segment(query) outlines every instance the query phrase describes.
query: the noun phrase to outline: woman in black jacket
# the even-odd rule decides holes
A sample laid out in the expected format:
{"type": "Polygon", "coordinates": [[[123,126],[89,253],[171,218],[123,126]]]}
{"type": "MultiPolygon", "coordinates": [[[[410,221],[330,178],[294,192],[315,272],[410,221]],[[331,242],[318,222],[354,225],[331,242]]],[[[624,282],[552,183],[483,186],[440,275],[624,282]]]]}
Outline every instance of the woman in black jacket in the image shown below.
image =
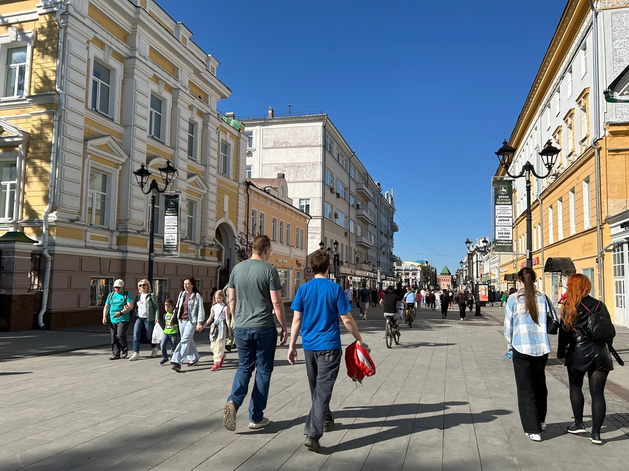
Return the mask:
{"type": "Polygon", "coordinates": [[[583,433],[588,430],[583,421],[584,398],[582,390],[583,382],[586,371],[588,375],[592,406],[592,425],[590,437],[593,444],[604,444],[600,436],[600,430],[606,414],[606,405],[604,395],[604,388],[609,371],[613,369],[612,358],[607,344],[594,342],[589,336],[588,319],[591,311],[597,310],[609,316],[608,310],[604,304],[590,296],[591,283],[585,275],[577,274],[569,277],[565,302],[563,306],[561,323],[562,327],[558,333],[558,343],[557,354],[558,358],[563,358],[568,371],[570,390],[570,398],[575,422],[567,429],[569,433],[583,433]]]}

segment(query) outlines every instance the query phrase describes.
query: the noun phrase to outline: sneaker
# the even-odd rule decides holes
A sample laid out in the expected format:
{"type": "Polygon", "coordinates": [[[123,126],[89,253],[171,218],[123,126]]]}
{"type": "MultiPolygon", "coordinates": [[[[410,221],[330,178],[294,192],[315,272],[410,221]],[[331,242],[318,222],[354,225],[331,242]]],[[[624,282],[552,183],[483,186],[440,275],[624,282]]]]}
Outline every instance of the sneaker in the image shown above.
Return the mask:
{"type": "Polygon", "coordinates": [[[222,423],[224,428],[232,432],[236,430],[236,412],[237,412],[235,404],[232,402],[227,402],[224,407],[224,414],[222,423]]]}
{"type": "Polygon", "coordinates": [[[226,357],[226,353],[225,355],[224,353],[220,361],[219,366],[220,367],[222,367],[226,357]]]}
{"type": "Polygon", "coordinates": [[[530,433],[525,433],[525,435],[533,441],[541,442],[541,435],[537,433],[533,433],[529,434],[530,433]]]}
{"type": "Polygon", "coordinates": [[[115,360],[120,359],[120,355],[112,354],[109,358],[109,360],[115,360]]]}
{"type": "Polygon", "coordinates": [[[220,369],[220,363],[215,363],[211,368],[210,370],[212,371],[216,371],[220,369]]]}
{"type": "Polygon", "coordinates": [[[167,358],[163,358],[160,362],[159,364],[163,366],[165,364],[170,360],[167,358]]]}
{"type": "Polygon", "coordinates": [[[259,422],[251,422],[248,427],[249,429],[256,430],[261,429],[267,426],[270,422],[268,418],[267,417],[263,417],[259,422]]]}
{"type": "Polygon", "coordinates": [[[200,360],[197,360],[193,362],[189,362],[188,365],[190,367],[191,367],[195,366],[198,362],[200,360]]]}
{"type": "Polygon", "coordinates": [[[587,431],[587,429],[586,425],[582,422],[578,424],[575,422],[567,428],[567,432],[570,433],[574,434],[583,433],[587,431]]]}
{"type": "Polygon", "coordinates": [[[601,445],[605,443],[603,439],[602,438],[601,440],[600,433],[591,433],[590,438],[592,443],[597,445],[601,445]]]}
{"type": "Polygon", "coordinates": [[[157,357],[158,353],[158,348],[156,347],[152,349],[151,356],[153,358],[157,357]]]}
{"type": "Polygon", "coordinates": [[[181,368],[181,365],[177,363],[172,363],[172,369],[177,372],[180,372],[181,368]]]}
{"type": "Polygon", "coordinates": [[[319,454],[321,446],[320,445],[319,440],[311,437],[307,436],[305,441],[304,444],[308,449],[309,450],[319,454]]]}
{"type": "Polygon", "coordinates": [[[134,352],[130,358],[129,357],[129,361],[135,361],[139,360],[140,356],[138,352],[134,352]]]}
{"type": "Polygon", "coordinates": [[[124,359],[125,358],[128,356],[128,351],[129,350],[125,349],[121,351],[120,358],[124,359]]]}
{"type": "Polygon", "coordinates": [[[329,432],[332,428],[334,424],[334,419],[332,418],[331,417],[329,421],[324,421],[323,428],[323,432],[329,432]]]}

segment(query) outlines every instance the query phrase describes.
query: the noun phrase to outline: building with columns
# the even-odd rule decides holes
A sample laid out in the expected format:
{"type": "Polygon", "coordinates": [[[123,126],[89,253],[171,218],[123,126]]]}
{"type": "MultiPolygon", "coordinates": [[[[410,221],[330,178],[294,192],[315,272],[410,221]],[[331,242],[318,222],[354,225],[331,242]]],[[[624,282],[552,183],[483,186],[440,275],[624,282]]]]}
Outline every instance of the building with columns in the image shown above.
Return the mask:
{"type": "Polygon", "coordinates": [[[63,1],[5,0],[0,11],[0,50],[2,94],[0,98],[0,163],[2,170],[0,233],[21,233],[38,242],[35,246],[25,240],[0,242],[5,268],[0,279],[0,306],[11,311],[0,324],[0,331],[32,326],[60,327],[92,324],[101,317],[103,301],[116,278],[122,278],[133,293],[137,281],[148,276],[149,197],[141,191],[132,174],[143,164],[163,187],[158,170],[168,162],[178,170],[167,192],[180,195],[178,257],[163,257],[164,201],[161,194],[156,197],[154,287],[161,301],[178,293],[183,277],[196,276],[206,302],[211,289],[219,283],[218,269],[237,262],[233,238],[244,226],[245,160],[246,139],[243,130],[217,112],[217,103],[232,93],[216,75],[220,62],[192,41],[192,32],[171,17],[154,0],[84,0],[63,1]]]}

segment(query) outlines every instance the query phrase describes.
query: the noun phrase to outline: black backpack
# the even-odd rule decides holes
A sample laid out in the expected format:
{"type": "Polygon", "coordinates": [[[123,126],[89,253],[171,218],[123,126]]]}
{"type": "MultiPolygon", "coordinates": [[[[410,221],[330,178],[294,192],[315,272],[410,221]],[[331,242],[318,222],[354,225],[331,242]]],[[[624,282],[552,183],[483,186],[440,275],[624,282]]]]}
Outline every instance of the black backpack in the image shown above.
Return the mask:
{"type": "Polygon", "coordinates": [[[601,302],[599,301],[596,307],[592,310],[588,309],[582,302],[581,305],[586,309],[589,314],[587,323],[588,335],[592,340],[598,343],[608,343],[615,337],[616,333],[615,328],[608,314],[600,310],[601,302]]]}

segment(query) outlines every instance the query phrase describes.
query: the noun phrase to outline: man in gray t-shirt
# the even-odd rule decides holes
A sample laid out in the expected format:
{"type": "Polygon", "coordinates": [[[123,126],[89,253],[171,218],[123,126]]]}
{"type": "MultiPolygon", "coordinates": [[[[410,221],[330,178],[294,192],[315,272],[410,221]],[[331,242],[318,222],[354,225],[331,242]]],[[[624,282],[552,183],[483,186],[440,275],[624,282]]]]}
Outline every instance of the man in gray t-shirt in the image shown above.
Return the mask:
{"type": "Polygon", "coordinates": [[[231,393],[224,408],[223,426],[228,430],[235,431],[236,425],[236,412],[244,401],[252,373],[256,370],[254,388],[252,392],[249,410],[249,429],[260,429],[268,425],[269,421],[263,414],[268,398],[271,375],[273,367],[278,334],[276,329],[274,316],[281,326],[280,345],[285,345],[287,333],[284,306],[281,296],[281,286],[277,269],[266,262],[270,256],[271,246],[269,236],[259,235],[253,241],[251,258],[236,265],[232,271],[228,285],[230,310],[234,315],[234,335],[238,349],[239,365],[233,380],[231,393]]]}

